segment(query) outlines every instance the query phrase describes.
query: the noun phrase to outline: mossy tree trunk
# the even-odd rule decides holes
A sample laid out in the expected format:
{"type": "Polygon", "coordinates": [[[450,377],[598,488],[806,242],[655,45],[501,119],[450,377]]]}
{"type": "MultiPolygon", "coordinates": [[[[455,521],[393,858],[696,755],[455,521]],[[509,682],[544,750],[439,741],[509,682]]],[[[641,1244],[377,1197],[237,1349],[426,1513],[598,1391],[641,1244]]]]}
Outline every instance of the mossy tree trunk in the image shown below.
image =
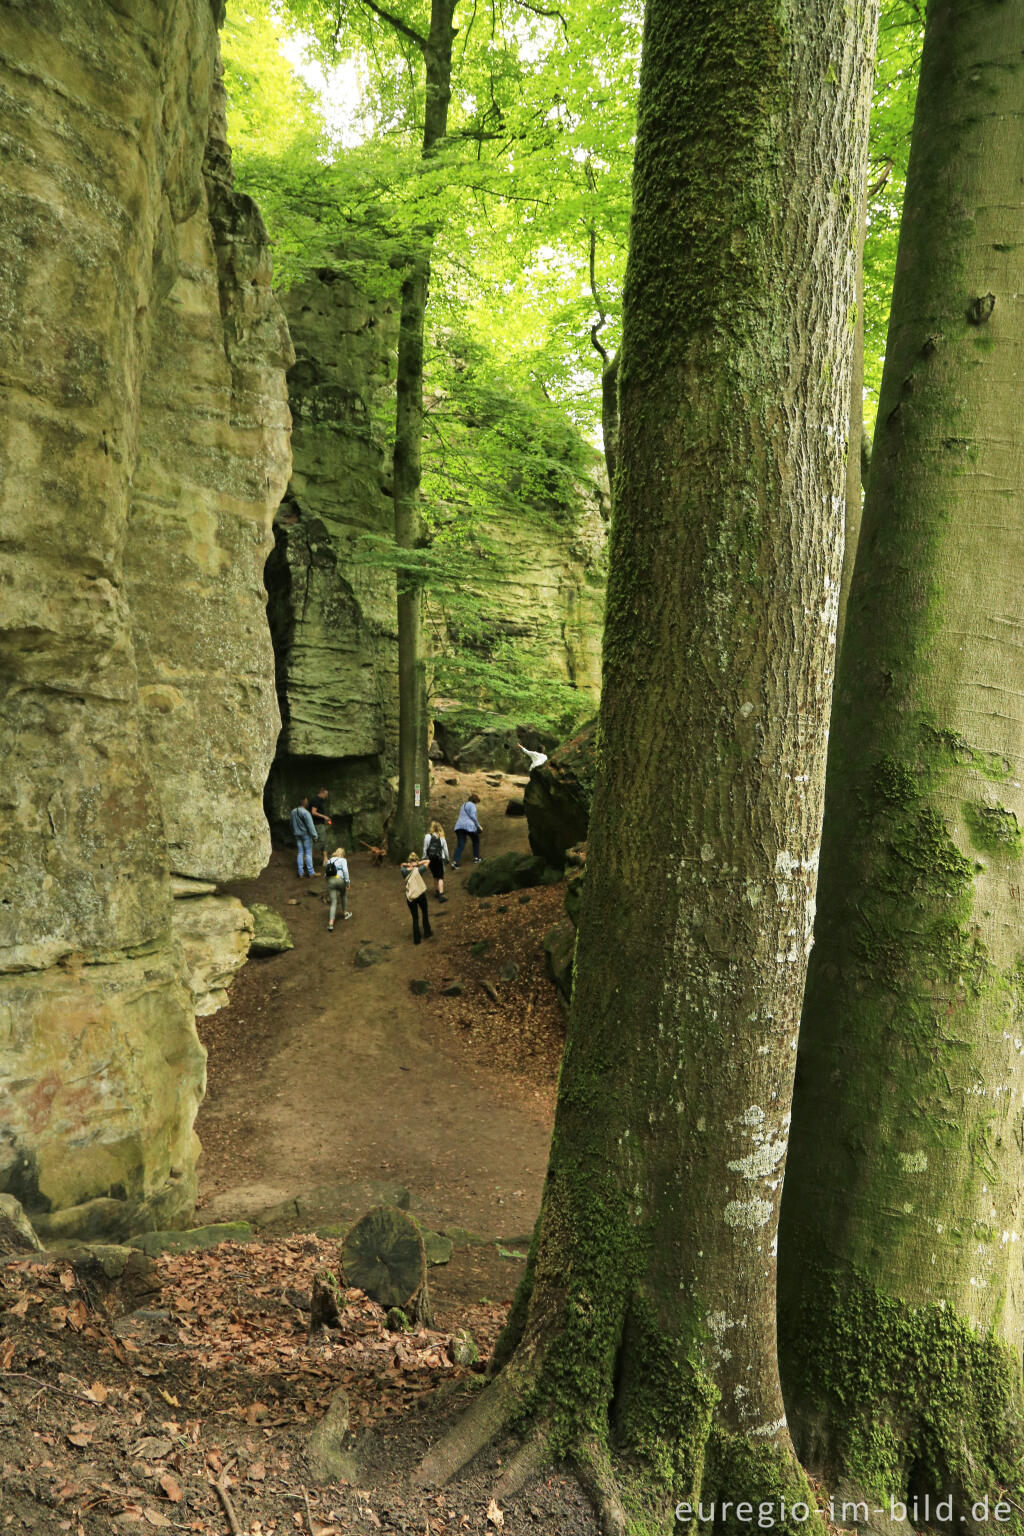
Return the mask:
{"type": "Polygon", "coordinates": [[[798,1450],[852,1500],[863,1494],[872,1507],[929,1493],[951,1498],[952,1529],[972,1528],[972,1502],[1010,1487],[1013,1520],[1021,1521],[1021,1339],[1024,1304],[1024,858],[1024,704],[1020,663],[1024,616],[1024,439],[1018,381],[1024,377],[1024,187],[1024,9],[983,0],[930,0],[880,408],[833,713],[817,936],[804,1013],[781,1241],[783,1374],[798,1450]]]}
{"type": "MultiPolygon", "coordinates": [[[[851,583],[862,518],[864,479],[862,456],[862,441],[864,432],[863,390],[864,386],[864,254],[866,223],[867,190],[866,183],[861,189],[858,213],[855,280],[855,307],[849,421],[847,441],[845,498],[846,502],[844,544],[837,626],[837,654],[841,648],[851,583]]],[[[870,111],[870,102],[866,102],[863,110],[870,111]]],[[[870,76],[866,87],[870,91],[870,76]]]]}
{"type": "MultiPolygon", "coordinates": [[[[396,385],[396,419],[393,485],[396,543],[399,550],[415,551],[423,545],[425,537],[420,501],[424,337],[429,285],[433,229],[420,231],[420,246],[412,255],[402,286],[396,385]]],[[[399,773],[398,798],[389,838],[390,852],[402,859],[411,849],[420,849],[429,817],[428,711],[426,676],[426,644],[423,624],[421,583],[413,573],[400,571],[398,583],[399,773]]],[[[425,37],[375,4],[370,7],[421,48],[425,66],[426,98],[422,152],[429,159],[445,136],[451,93],[452,50],[457,29],[452,25],[457,0],[432,0],[429,34],[425,37]]]]}
{"type": "MultiPolygon", "coordinates": [[[[773,1501],[811,1500],[789,1441],[776,1368],[775,1237],[798,1019],[812,923],[842,540],[844,453],[849,402],[856,207],[866,139],[861,86],[873,42],[873,7],[779,0],[650,0],[647,9],[620,383],[621,417],[604,656],[601,741],[572,1005],[544,1203],[527,1273],[499,1355],[506,1362],[478,1404],[424,1462],[425,1479],[446,1478],[507,1422],[524,1435],[497,1494],[519,1484],[548,1452],[571,1458],[596,1497],[607,1532],[670,1530],[675,1501],[773,1501]]],[[[719,1509],[719,1529],[750,1527],[719,1509]]]]}

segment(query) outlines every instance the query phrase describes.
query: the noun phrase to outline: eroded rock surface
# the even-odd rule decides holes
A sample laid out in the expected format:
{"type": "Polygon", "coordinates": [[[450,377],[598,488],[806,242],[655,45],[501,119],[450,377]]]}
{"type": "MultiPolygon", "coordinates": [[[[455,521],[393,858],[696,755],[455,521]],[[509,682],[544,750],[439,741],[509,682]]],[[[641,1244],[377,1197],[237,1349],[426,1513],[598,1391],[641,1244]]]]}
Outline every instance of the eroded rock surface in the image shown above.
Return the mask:
{"type": "Polygon", "coordinates": [[[277,727],[262,579],[272,514],[287,478],[286,327],[271,293],[265,235],[253,204],[233,191],[224,136],[214,4],[198,0],[47,0],[6,6],[0,36],[0,261],[5,275],[0,317],[0,668],[5,759],[0,780],[0,1186],[63,1235],[134,1230],[188,1214],[196,1197],[194,1117],[206,1074],[190,982],[207,964],[193,949],[187,965],[169,875],[215,882],[257,872],[268,848],[259,799],[277,727]]]}
{"type": "MultiPolygon", "coordinates": [[[[266,569],[283,728],[267,794],[268,815],[286,841],[288,812],[302,795],[329,789],[333,844],[380,843],[392,804],[397,746],[397,641],[395,579],[384,549],[366,539],[390,540],[394,523],[391,478],[398,296],[396,279],[369,250],[351,250],[337,269],[322,269],[283,298],[297,357],[288,379],[293,420],[293,477],[275,521],[275,549],[266,569]]],[[[479,516],[481,594],[494,616],[485,645],[510,644],[531,676],[577,687],[585,708],[598,701],[604,603],[607,500],[599,471],[577,484],[567,503],[532,509],[529,516],[514,516],[502,505],[479,516]],[[495,547],[504,552],[501,570],[481,552],[495,547]]],[[[455,709],[438,724],[435,755],[467,772],[484,766],[521,771],[526,761],[516,744],[516,728],[483,731],[455,709]]],[[[427,593],[427,624],[436,639],[454,642],[442,604],[427,593]]]]}
{"type": "Polygon", "coordinates": [[[372,560],[361,542],[366,535],[391,536],[394,516],[389,484],[397,316],[388,292],[375,298],[343,272],[326,270],[291,289],[284,299],[297,357],[287,379],[293,415],[293,476],[275,522],[275,549],[266,570],[283,726],[266,798],[273,825],[285,833],[289,810],[301,796],[327,786],[331,797],[331,848],[360,838],[379,843],[392,796],[389,781],[396,772],[398,713],[395,572],[372,560]]]}
{"type": "Polygon", "coordinates": [[[567,862],[566,853],[571,846],[586,839],[597,763],[597,719],[586,724],[571,738],[556,749],[547,761],[532,772],[524,796],[531,849],[555,869],[562,870],[567,862]]]}

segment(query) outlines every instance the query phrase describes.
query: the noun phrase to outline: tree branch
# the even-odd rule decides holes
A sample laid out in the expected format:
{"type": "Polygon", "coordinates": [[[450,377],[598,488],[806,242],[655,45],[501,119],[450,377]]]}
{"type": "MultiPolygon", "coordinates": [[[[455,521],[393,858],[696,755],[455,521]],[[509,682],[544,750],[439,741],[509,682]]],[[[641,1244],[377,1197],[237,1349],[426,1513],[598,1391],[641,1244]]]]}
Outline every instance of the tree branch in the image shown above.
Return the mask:
{"type": "Polygon", "coordinates": [[[516,0],[517,4],[534,14],[552,19],[556,18],[561,23],[566,39],[570,38],[570,30],[566,18],[558,8],[547,8],[533,3],[529,0],[516,0]]]}
{"type": "MultiPolygon", "coordinates": [[[[421,51],[425,52],[428,46],[428,39],[423,36],[399,17],[382,6],[375,0],[360,0],[358,1],[391,26],[398,32],[416,45],[421,51]]],[[[341,14],[339,9],[339,20],[335,35],[337,40],[341,25],[341,14]]]]}

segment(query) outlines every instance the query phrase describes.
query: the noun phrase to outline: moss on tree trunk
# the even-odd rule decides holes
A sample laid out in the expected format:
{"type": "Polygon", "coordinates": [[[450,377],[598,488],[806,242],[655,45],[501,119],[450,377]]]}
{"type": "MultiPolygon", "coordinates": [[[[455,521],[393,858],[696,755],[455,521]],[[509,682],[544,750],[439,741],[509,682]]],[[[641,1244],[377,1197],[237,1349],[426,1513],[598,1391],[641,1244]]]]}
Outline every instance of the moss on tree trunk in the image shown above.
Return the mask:
{"type": "Polygon", "coordinates": [[[497,1491],[509,1491],[550,1451],[574,1461],[612,1532],[667,1530],[677,1501],[730,1502],[717,1527],[748,1530],[736,1502],[791,1505],[810,1496],[789,1441],[776,1367],[775,1238],[799,1011],[813,911],[841,551],[857,195],[864,154],[863,76],[873,43],[873,8],[775,0],[650,0],[647,10],[620,384],[621,414],[605,641],[600,753],[570,1021],[542,1217],[495,1381],[460,1426],[425,1461],[424,1477],[446,1478],[502,1426],[519,1425],[523,1444],[497,1491]]]}
{"type": "Polygon", "coordinates": [[[833,712],[818,924],[805,1006],[781,1241],[783,1374],[798,1447],[814,1467],[875,1504],[919,1493],[952,1498],[954,1529],[972,1528],[971,1504],[1010,1486],[1017,1521],[1021,1502],[1022,1161],[1024,1142],[1024,940],[1021,920],[1024,728],[1021,685],[1024,447],[1017,382],[1024,366],[1022,203],[1024,12],[1002,4],[930,2],[878,424],[833,712]]]}

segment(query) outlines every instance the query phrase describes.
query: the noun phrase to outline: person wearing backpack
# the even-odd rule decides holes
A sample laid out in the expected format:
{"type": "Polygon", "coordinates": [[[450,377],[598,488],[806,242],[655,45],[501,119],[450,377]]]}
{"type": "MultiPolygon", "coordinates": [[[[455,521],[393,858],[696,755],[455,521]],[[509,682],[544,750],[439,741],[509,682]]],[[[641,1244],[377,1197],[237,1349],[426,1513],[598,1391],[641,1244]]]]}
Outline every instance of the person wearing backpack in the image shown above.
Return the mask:
{"type": "Polygon", "coordinates": [[[449,852],[443,827],[438,820],[433,820],[424,839],[423,856],[428,862],[430,872],[435,881],[437,900],[443,902],[448,899],[444,892],[444,867],[449,861],[449,852]]]}
{"type": "Polygon", "coordinates": [[[419,945],[421,941],[420,924],[420,915],[423,923],[423,938],[430,939],[433,935],[429,920],[426,886],[421,873],[422,868],[427,867],[427,859],[418,859],[414,849],[400,867],[405,881],[405,896],[412,918],[414,944],[419,945]]]}
{"type": "Polygon", "coordinates": [[[330,902],[329,909],[328,931],[334,930],[337,908],[340,900],[343,919],[346,920],[353,915],[348,909],[347,903],[350,880],[349,869],[343,847],[339,847],[329,856],[325,856],[324,870],[330,902]]]}

